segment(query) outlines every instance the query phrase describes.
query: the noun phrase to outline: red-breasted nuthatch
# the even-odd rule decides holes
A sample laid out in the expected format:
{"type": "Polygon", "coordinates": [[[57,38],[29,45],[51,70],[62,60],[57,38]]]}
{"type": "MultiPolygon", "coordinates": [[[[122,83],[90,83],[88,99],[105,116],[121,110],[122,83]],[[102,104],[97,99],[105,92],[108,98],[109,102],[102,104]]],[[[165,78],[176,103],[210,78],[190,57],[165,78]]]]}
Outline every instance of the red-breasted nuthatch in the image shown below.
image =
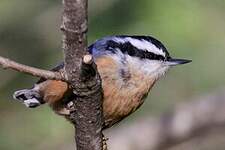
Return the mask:
{"type": "MultiPolygon", "coordinates": [[[[94,60],[97,65],[98,70],[102,79],[102,84],[104,93],[103,108],[105,123],[104,128],[109,127],[118,122],[139,108],[143,102],[150,90],[158,79],[162,76],[173,66],[181,64],[185,64],[191,62],[190,60],[172,58],[163,44],[154,38],[149,36],[108,36],[97,41],[88,48],[91,55],[93,55],[94,60]]],[[[57,114],[63,115],[67,115],[70,113],[66,106],[70,100],[70,90],[68,84],[65,82],[53,80],[47,80],[41,79],[30,89],[19,90],[14,93],[14,98],[24,103],[28,107],[33,108],[45,103],[49,104],[57,114]]],[[[62,63],[52,70],[54,71],[59,71],[64,68],[64,64],[62,63]]]]}

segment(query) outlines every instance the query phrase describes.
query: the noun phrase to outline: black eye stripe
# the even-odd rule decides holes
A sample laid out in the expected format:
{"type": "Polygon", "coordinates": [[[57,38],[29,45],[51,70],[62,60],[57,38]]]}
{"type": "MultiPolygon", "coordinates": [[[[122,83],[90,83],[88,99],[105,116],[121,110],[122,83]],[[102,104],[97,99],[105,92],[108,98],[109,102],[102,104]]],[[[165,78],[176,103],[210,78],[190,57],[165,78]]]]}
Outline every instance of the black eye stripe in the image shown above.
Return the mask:
{"type": "Polygon", "coordinates": [[[165,60],[166,58],[164,56],[155,54],[155,53],[150,52],[146,50],[141,50],[134,46],[129,42],[121,43],[116,42],[112,40],[108,40],[106,46],[107,44],[106,50],[108,50],[112,52],[112,53],[116,53],[117,49],[120,49],[121,52],[125,54],[125,53],[131,56],[136,57],[143,59],[158,60],[165,60]]]}
{"type": "Polygon", "coordinates": [[[149,36],[141,36],[135,35],[131,36],[123,35],[118,35],[120,36],[115,36],[119,38],[124,38],[129,37],[139,40],[144,40],[150,42],[155,45],[158,49],[160,49],[165,53],[166,57],[170,57],[168,52],[165,46],[158,40],[153,37],[149,36]]]}

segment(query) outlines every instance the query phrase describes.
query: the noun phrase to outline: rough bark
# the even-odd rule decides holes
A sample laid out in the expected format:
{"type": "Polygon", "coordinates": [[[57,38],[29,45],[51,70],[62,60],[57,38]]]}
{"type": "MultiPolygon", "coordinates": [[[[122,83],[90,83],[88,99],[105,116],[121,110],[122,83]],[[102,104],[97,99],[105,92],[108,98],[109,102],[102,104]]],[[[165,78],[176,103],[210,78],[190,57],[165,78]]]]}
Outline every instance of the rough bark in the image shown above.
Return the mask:
{"type": "Polygon", "coordinates": [[[100,77],[97,71],[97,68],[92,59],[87,52],[87,42],[86,38],[87,26],[87,0],[63,0],[63,22],[61,28],[63,32],[63,46],[65,58],[65,68],[69,83],[73,89],[74,96],[73,105],[71,108],[73,111],[69,118],[74,125],[76,129],[75,137],[77,146],[77,150],[99,150],[103,148],[102,141],[102,125],[103,121],[102,104],[102,97],[103,97],[100,77]],[[87,55],[84,57],[82,56],[87,55]]]}

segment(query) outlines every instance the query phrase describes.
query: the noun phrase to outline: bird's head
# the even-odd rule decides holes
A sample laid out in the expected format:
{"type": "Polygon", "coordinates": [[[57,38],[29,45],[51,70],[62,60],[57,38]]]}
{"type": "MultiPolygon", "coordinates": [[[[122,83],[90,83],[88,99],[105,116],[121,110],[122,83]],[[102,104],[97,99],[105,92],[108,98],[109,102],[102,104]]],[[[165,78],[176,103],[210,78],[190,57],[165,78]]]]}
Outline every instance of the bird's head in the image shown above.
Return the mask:
{"type": "Polygon", "coordinates": [[[149,76],[151,76],[158,79],[160,77],[165,74],[166,71],[170,68],[175,66],[184,64],[189,63],[192,61],[190,60],[184,59],[180,59],[171,57],[168,51],[164,45],[158,40],[150,36],[127,36],[124,35],[120,36],[110,36],[97,41],[92,47],[91,50],[92,50],[92,54],[97,55],[110,55],[114,57],[116,61],[121,62],[121,66],[129,64],[129,65],[134,67],[136,70],[141,72],[149,76]]]}

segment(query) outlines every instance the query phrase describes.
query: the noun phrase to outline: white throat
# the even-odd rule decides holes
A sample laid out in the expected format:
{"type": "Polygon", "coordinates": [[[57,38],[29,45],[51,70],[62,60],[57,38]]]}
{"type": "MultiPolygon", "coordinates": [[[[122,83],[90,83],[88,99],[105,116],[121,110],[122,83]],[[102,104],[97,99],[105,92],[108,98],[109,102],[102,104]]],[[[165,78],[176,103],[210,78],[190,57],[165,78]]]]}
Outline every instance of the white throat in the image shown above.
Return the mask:
{"type": "Polygon", "coordinates": [[[170,67],[163,62],[164,61],[153,60],[149,60],[145,59],[145,60],[138,58],[134,58],[127,55],[126,58],[128,59],[126,59],[128,63],[132,66],[134,66],[134,69],[141,72],[142,73],[146,75],[156,79],[156,80],[158,79],[166,73],[170,67]]]}

